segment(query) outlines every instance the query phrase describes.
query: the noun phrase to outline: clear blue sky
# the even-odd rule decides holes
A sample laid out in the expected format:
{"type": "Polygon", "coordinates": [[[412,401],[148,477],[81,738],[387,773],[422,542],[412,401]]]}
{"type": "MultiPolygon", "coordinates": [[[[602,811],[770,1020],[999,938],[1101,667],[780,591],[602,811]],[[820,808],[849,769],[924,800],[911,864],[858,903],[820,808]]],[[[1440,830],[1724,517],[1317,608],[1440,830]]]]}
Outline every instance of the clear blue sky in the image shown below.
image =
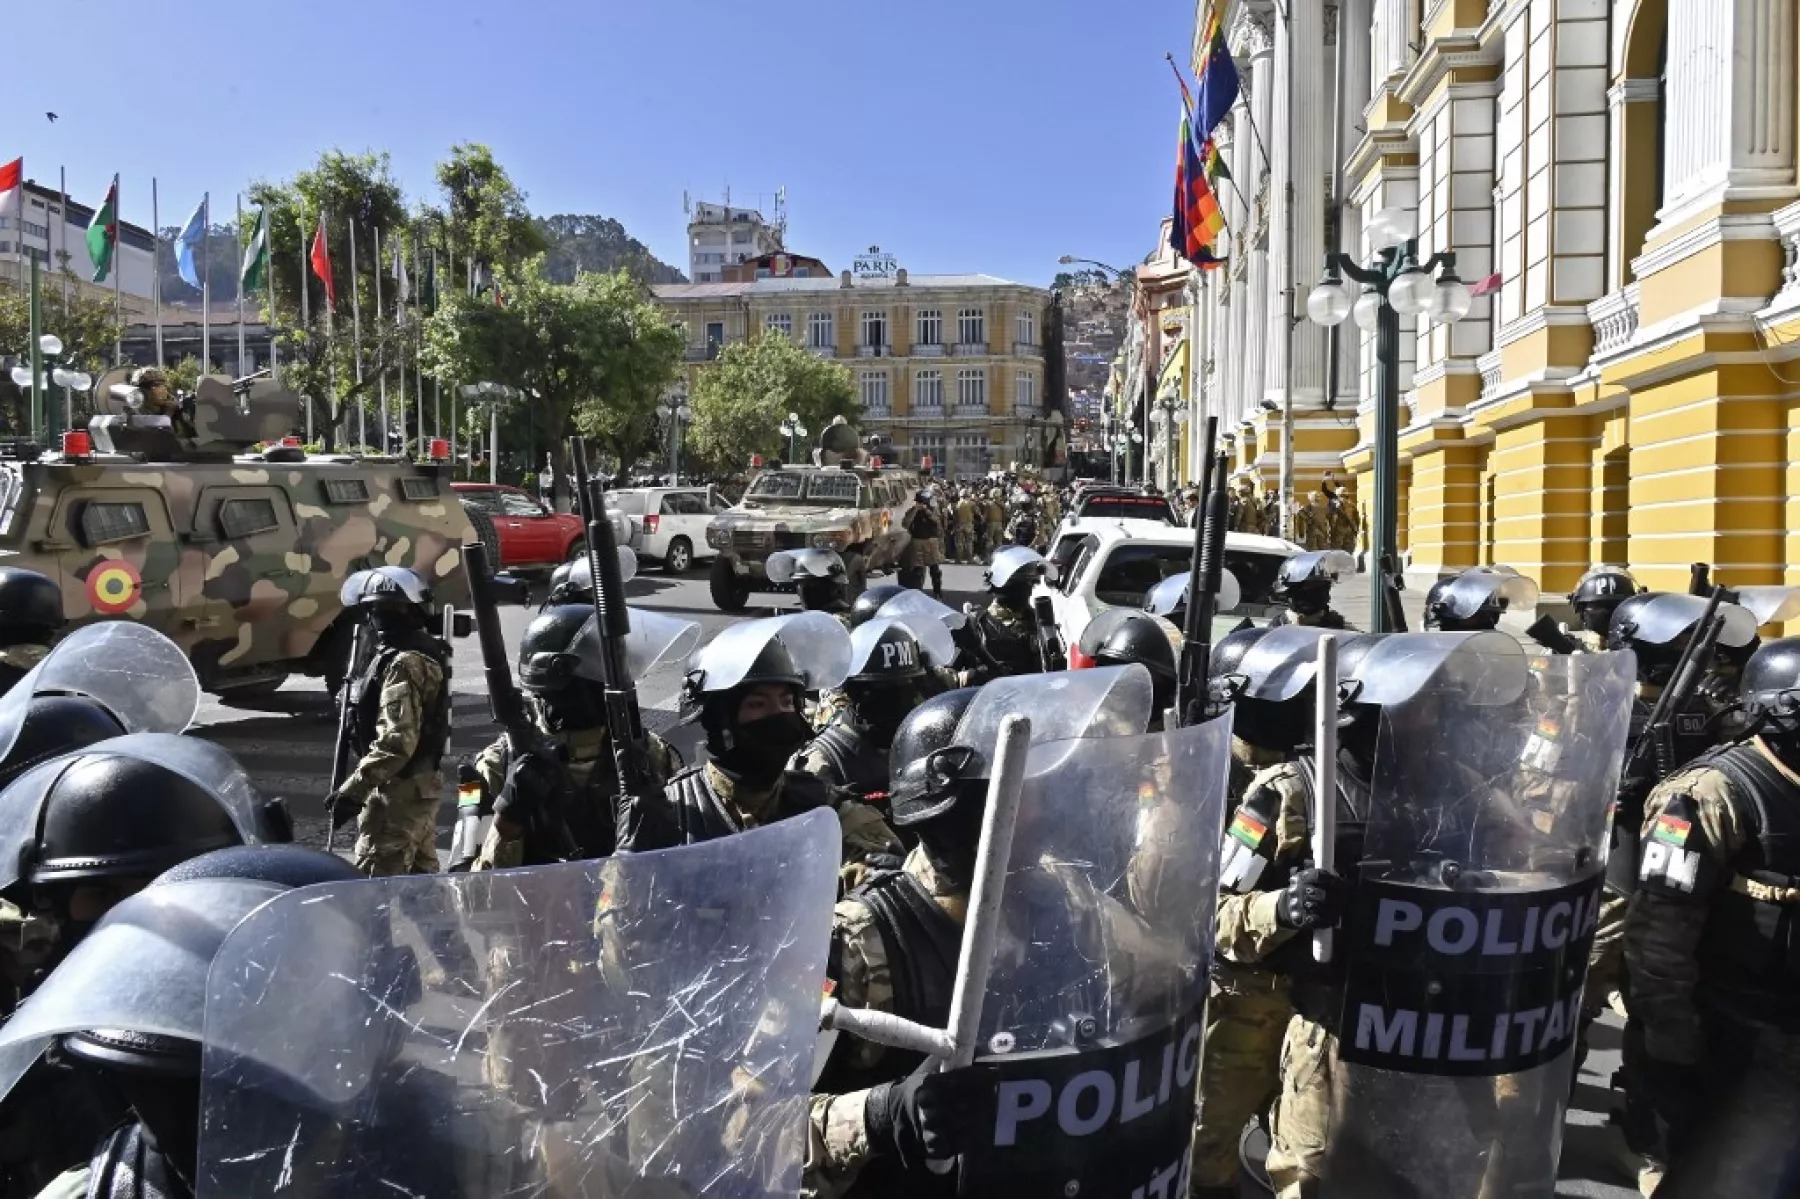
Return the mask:
{"type": "Polygon", "coordinates": [[[151,176],[159,178],[162,225],[178,225],[207,188],[220,215],[248,180],[289,177],[327,147],[386,150],[411,200],[430,189],[432,164],[456,141],[485,141],[529,195],[533,211],[610,214],[666,261],[687,269],[682,191],[718,201],[729,184],[735,202],[787,187],[791,246],[842,270],[854,254],[876,242],[917,273],[980,271],[1045,284],[1063,252],[1123,265],[1149,251],[1171,196],[1178,96],[1163,53],[1185,58],[1195,8],[1182,0],[778,0],[760,4],[714,0],[511,0],[312,0],[304,5],[191,0],[82,0],[74,5],[20,4],[8,14],[9,59],[0,73],[0,162],[23,153],[28,174],[54,187],[60,164],[77,199],[95,203],[115,170],[122,174],[124,218],[149,224],[151,176]]]}

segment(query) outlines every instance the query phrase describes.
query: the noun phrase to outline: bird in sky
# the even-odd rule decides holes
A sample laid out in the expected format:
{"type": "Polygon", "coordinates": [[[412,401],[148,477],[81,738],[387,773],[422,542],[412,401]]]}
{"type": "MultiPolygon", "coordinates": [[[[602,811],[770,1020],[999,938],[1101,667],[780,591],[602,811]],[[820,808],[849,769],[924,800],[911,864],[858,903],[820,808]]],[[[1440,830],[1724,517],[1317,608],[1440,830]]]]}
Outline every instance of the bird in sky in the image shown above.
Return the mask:
{"type": "Polygon", "coordinates": [[[45,114],[49,122],[53,123],[58,120],[58,113],[47,111],[45,114]]]}

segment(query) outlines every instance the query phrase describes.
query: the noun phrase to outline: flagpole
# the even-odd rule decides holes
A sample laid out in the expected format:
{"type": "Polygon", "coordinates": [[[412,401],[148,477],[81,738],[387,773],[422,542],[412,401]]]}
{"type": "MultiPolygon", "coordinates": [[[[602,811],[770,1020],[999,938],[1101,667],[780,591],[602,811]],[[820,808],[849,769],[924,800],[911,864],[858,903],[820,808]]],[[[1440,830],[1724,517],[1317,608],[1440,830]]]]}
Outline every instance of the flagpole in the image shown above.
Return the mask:
{"type": "Polygon", "coordinates": [[[123,327],[122,302],[123,247],[122,191],[119,177],[116,173],[113,188],[115,230],[113,249],[113,261],[115,301],[115,326],[118,331],[115,341],[115,367],[123,365],[122,338],[123,327]]]}
{"type": "Polygon", "coordinates": [[[203,193],[201,237],[202,345],[202,376],[212,372],[212,360],[210,354],[210,191],[203,193]]]}
{"type": "Polygon", "coordinates": [[[62,277],[62,296],[65,314],[68,308],[68,291],[69,279],[67,243],[68,209],[68,194],[66,178],[66,167],[59,167],[60,213],[60,260],[58,267],[62,277]]]}
{"type": "MultiPolygon", "coordinates": [[[[309,295],[310,291],[309,272],[309,240],[305,235],[305,227],[302,223],[299,237],[301,264],[299,283],[300,330],[302,339],[309,339],[311,335],[309,295]]],[[[306,396],[304,400],[304,438],[309,446],[313,441],[313,420],[312,397],[306,396]]]]}
{"type": "MultiPolygon", "coordinates": [[[[386,365],[384,360],[378,370],[377,379],[379,398],[380,441],[382,454],[388,454],[390,449],[389,434],[389,403],[386,388],[386,365]]],[[[382,318],[382,262],[379,225],[373,227],[373,270],[375,315],[378,331],[382,318]]]]}
{"type": "MultiPolygon", "coordinates": [[[[420,457],[426,457],[424,414],[424,384],[422,360],[423,306],[419,298],[420,281],[412,283],[415,310],[420,316],[415,330],[416,434],[417,447],[420,457]]],[[[414,245],[414,270],[416,274],[422,272],[422,262],[419,243],[415,230],[414,245]]]]}
{"type": "Polygon", "coordinates": [[[160,228],[158,179],[152,176],[152,206],[153,262],[152,277],[156,364],[160,368],[165,367],[164,334],[162,316],[162,291],[160,269],[160,228]]]}
{"type": "Polygon", "coordinates": [[[361,335],[359,292],[357,274],[356,240],[354,233],[354,218],[348,222],[351,275],[351,293],[353,312],[353,339],[355,380],[357,384],[357,420],[359,448],[367,450],[366,426],[366,411],[360,385],[364,382],[361,335]]]}
{"type": "MultiPolygon", "coordinates": [[[[238,249],[238,379],[250,373],[250,365],[245,360],[245,347],[243,347],[243,248],[238,249]]],[[[243,229],[243,194],[240,190],[234,197],[238,203],[238,223],[232,226],[232,241],[236,242],[243,229]]]]}
{"type": "MultiPolygon", "coordinates": [[[[327,412],[328,418],[337,400],[334,357],[330,352],[330,344],[335,328],[335,305],[333,301],[333,285],[327,280],[325,289],[327,302],[326,317],[328,384],[329,391],[327,412]]],[[[325,246],[328,274],[330,265],[327,211],[322,206],[319,219],[318,234],[325,246]]],[[[347,413],[343,421],[346,438],[348,432],[347,413]]]]}
{"type": "MultiPolygon", "coordinates": [[[[27,267],[26,260],[29,255],[23,241],[23,232],[25,205],[25,194],[27,179],[21,155],[19,179],[15,192],[15,199],[17,212],[14,225],[18,238],[15,244],[17,255],[18,284],[21,295],[27,292],[27,267]]],[[[34,379],[33,395],[35,404],[36,387],[34,379]]]]}

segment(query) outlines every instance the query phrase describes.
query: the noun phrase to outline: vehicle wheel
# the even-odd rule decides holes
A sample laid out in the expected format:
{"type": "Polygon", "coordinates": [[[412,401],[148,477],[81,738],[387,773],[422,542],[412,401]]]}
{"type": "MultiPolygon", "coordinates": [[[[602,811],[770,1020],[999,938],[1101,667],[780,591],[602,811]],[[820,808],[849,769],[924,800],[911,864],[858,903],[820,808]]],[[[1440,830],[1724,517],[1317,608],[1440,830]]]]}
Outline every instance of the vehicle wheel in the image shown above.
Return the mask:
{"type": "Polygon", "coordinates": [[[749,597],[749,587],[737,577],[729,560],[722,556],[714,560],[709,578],[709,587],[712,599],[718,609],[728,613],[740,613],[746,608],[749,597]]]}
{"type": "Polygon", "coordinates": [[[693,564],[693,551],[690,543],[685,537],[676,537],[669,543],[663,565],[664,573],[676,574],[685,573],[693,564]]]}
{"type": "Polygon", "coordinates": [[[587,539],[583,535],[572,542],[565,557],[565,561],[572,562],[585,558],[587,554],[587,539]]]}
{"type": "Polygon", "coordinates": [[[499,537],[491,519],[487,514],[470,509],[464,509],[477,539],[487,549],[488,572],[489,578],[502,567],[499,537]]]}
{"type": "Polygon", "coordinates": [[[847,598],[852,602],[863,592],[867,584],[867,561],[861,553],[851,553],[844,556],[846,578],[847,598]]]}

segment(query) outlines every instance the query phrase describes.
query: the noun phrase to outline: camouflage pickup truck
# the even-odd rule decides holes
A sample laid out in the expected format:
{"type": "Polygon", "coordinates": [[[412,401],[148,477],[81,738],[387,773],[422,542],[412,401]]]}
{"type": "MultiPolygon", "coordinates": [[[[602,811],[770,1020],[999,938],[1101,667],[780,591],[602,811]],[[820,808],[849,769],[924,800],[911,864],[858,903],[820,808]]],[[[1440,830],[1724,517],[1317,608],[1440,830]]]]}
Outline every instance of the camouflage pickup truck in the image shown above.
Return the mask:
{"type": "Polygon", "coordinates": [[[268,382],[239,384],[208,376],[176,415],[146,415],[134,389],[122,384],[97,388],[97,414],[86,433],[64,438],[64,453],[40,454],[35,446],[12,446],[0,461],[0,565],[32,568],[62,585],[65,614],[73,625],[112,619],[137,620],[167,635],[187,652],[203,685],[210,690],[270,691],[295,672],[338,680],[350,636],[338,599],[341,582],[354,570],[384,564],[408,567],[430,584],[439,607],[466,606],[470,598],[460,549],[474,534],[450,487],[449,463],[305,453],[292,433],[298,398],[268,382]]]}
{"type": "Polygon", "coordinates": [[[717,553],[711,566],[710,589],[714,604],[723,612],[743,612],[753,591],[788,590],[768,582],[764,567],[768,554],[777,550],[813,547],[834,549],[843,557],[851,598],[862,591],[869,572],[894,568],[910,539],[903,526],[921,483],[913,470],[845,462],[825,466],[785,466],[764,471],[753,479],[740,502],[717,516],[707,525],[707,542],[717,553]]]}

